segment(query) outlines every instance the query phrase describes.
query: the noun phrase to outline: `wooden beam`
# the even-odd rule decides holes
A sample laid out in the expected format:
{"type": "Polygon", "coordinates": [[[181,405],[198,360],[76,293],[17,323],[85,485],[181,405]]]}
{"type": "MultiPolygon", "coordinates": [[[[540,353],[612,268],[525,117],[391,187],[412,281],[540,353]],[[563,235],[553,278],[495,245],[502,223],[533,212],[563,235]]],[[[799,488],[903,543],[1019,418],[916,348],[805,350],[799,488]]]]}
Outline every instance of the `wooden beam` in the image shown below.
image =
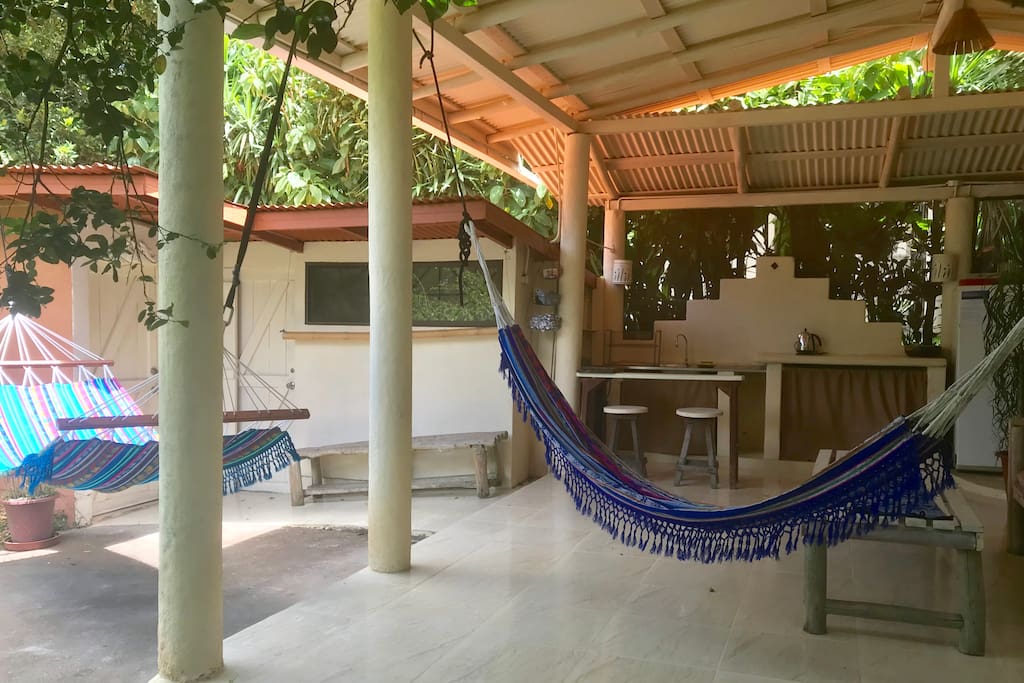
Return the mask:
{"type": "Polygon", "coordinates": [[[759,207],[817,204],[835,204],[873,202],[942,200],[957,196],[973,196],[977,198],[1015,197],[1024,195],[1024,182],[1003,182],[994,184],[962,184],[958,187],[931,185],[924,187],[892,187],[883,189],[875,187],[789,191],[751,192],[744,194],[702,194],[667,196],[625,196],[608,203],[611,208],[629,211],[664,210],[696,208],[759,207]]]}
{"type": "Polygon", "coordinates": [[[733,127],[738,126],[764,126],[874,118],[979,111],[989,109],[1014,109],[1024,106],[1024,92],[997,93],[959,96],[942,99],[926,98],[856,103],[710,113],[667,115],[662,116],[589,121],[580,123],[580,132],[600,135],[644,133],[733,127]]]}
{"type": "Polygon", "coordinates": [[[449,20],[451,25],[463,33],[468,33],[517,19],[534,12],[539,12],[550,6],[550,0],[500,0],[487,4],[472,11],[453,15],[449,20]]]}
{"type": "MultiPolygon", "coordinates": [[[[721,0],[697,0],[688,3],[656,18],[642,18],[610,26],[566,39],[536,46],[531,49],[529,54],[510,60],[506,65],[513,69],[518,69],[529,65],[547,62],[574,56],[587,52],[604,50],[624,41],[639,41],[650,35],[674,29],[690,19],[694,8],[699,5],[722,5],[721,0]]],[[[730,0],[735,4],[742,0],[730,0]]]]}
{"type": "Polygon", "coordinates": [[[935,54],[929,50],[929,54],[932,62],[933,82],[932,93],[932,97],[949,97],[951,93],[950,55],[945,55],[935,54]]]}
{"type": "MultiPolygon", "coordinates": [[[[667,49],[674,53],[678,53],[686,49],[686,45],[680,37],[676,27],[671,27],[658,33],[659,37],[667,49]]],[[[640,0],[642,7],[649,18],[655,19],[665,16],[666,12],[661,0],[640,0]]],[[[703,76],[696,64],[685,60],[680,60],[680,65],[686,80],[693,81],[700,80],[703,76]]]]}
{"type": "Polygon", "coordinates": [[[748,182],[746,174],[746,166],[745,161],[746,153],[745,128],[730,127],[729,132],[730,139],[734,152],[734,163],[737,182],[737,189],[740,194],[748,192],[748,182]]]}
{"type": "MultiPolygon", "coordinates": [[[[369,341],[370,333],[368,328],[364,331],[281,331],[282,339],[292,341],[369,341]]],[[[412,330],[413,339],[438,339],[476,337],[489,337],[497,335],[497,327],[464,327],[462,328],[417,329],[412,330]]]]}
{"type": "Polygon", "coordinates": [[[884,189],[889,186],[900,150],[899,148],[904,120],[904,117],[896,117],[891,120],[889,133],[886,150],[879,181],[879,187],[884,189]]]}
{"type": "Polygon", "coordinates": [[[809,14],[812,16],[819,16],[829,12],[828,4],[828,0],[809,0],[809,14]]]}
{"type": "MultiPolygon", "coordinates": [[[[440,21],[433,25],[436,38],[461,53],[465,59],[468,67],[482,78],[494,84],[562,132],[576,132],[578,128],[576,121],[560,108],[548,100],[476,44],[446,22],[440,21]]],[[[429,31],[431,26],[422,9],[417,6],[412,9],[414,19],[419,25],[429,31]]]]}
{"type": "MultiPolygon", "coordinates": [[[[704,93],[702,100],[709,102],[726,95],[718,94],[729,86],[774,73],[806,65],[812,65],[822,57],[833,57],[921,35],[918,27],[897,27],[851,38],[834,41],[828,45],[810,49],[800,49],[774,55],[742,67],[708,75],[700,81],[673,86],[662,85],[655,89],[595,108],[585,113],[586,117],[593,119],[639,110],[648,111],[661,111],[679,108],[681,99],[704,93]]],[[[781,76],[778,82],[792,81],[792,76],[781,76]]],[[[817,68],[809,69],[808,76],[818,72],[817,68]]],[[[757,87],[768,87],[768,84],[760,83],[757,87]]]]}
{"type": "Polygon", "coordinates": [[[507,111],[517,103],[511,97],[502,97],[494,100],[460,110],[451,112],[447,114],[448,123],[454,125],[469,121],[478,120],[494,114],[507,111]]]}
{"type": "MultiPolygon", "coordinates": [[[[155,414],[106,416],[99,415],[73,418],[57,418],[56,424],[58,431],[64,431],[129,428],[136,427],[159,427],[159,416],[155,414]]],[[[264,410],[225,411],[222,416],[222,423],[281,422],[310,419],[310,412],[306,409],[276,409],[264,410]]]]}
{"type": "Polygon", "coordinates": [[[933,29],[929,41],[929,46],[934,45],[948,26],[954,13],[964,7],[964,0],[942,0],[941,6],[933,29]]]}
{"type": "Polygon", "coordinates": [[[679,153],[656,156],[614,158],[605,160],[608,169],[614,171],[636,170],[657,167],[684,167],[699,166],[711,164],[727,164],[733,162],[735,155],[731,152],[697,152],[693,153],[679,153]]]}
{"type": "Polygon", "coordinates": [[[795,36],[813,34],[825,30],[840,30],[854,27],[864,23],[890,17],[902,7],[916,6],[916,0],[854,0],[824,15],[791,17],[770,24],[733,33],[724,37],[691,45],[683,51],[652,56],[617,65],[613,68],[591,72],[570,80],[562,86],[545,90],[543,95],[552,98],[596,90],[635,79],[644,72],[667,63],[681,60],[692,62],[748,49],[751,43],[776,40],[800,41],[795,36]]]}

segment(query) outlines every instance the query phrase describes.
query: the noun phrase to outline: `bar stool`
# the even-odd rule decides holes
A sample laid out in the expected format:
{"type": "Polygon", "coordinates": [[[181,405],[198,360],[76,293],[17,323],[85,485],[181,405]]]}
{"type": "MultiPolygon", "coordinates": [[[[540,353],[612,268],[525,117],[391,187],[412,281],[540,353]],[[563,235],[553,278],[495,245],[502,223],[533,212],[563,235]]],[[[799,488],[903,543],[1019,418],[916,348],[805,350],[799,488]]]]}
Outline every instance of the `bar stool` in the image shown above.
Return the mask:
{"type": "Polygon", "coordinates": [[[637,459],[640,472],[645,477],[647,473],[646,458],[641,448],[639,436],[638,424],[639,416],[648,413],[648,407],[636,405],[606,405],[603,410],[604,414],[608,416],[611,422],[609,436],[607,443],[610,450],[618,455],[615,448],[618,423],[622,420],[628,421],[631,429],[634,450],[629,454],[637,459]]]}
{"type": "Polygon", "coordinates": [[[691,467],[688,463],[688,451],[693,427],[695,423],[703,424],[705,431],[707,447],[707,463],[706,468],[710,476],[712,488],[718,489],[718,466],[715,448],[715,429],[717,425],[717,418],[723,414],[722,410],[716,408],[698,407],[685,407],[676,410],[676,414],[684,419],[685,428],[683,442],[676,468],[674,485],[677,486],[681,484],[684,468],[691,467]]]}

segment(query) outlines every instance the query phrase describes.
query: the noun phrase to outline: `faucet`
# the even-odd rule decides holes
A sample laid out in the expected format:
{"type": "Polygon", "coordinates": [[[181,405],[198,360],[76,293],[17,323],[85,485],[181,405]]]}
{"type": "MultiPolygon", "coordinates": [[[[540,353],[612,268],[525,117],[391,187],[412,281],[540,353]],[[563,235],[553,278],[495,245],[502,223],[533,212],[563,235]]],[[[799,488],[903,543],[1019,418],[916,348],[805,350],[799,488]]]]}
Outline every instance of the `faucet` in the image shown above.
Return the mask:
{"type": "Polygon", "coordinates": [[[684,343],[684,367],[689,367],[688,348],[688,340],[685,334],[681,333],[678,333],[675,338],[675,348],[679,348],[679,343],[681,337],[684,343]]]}

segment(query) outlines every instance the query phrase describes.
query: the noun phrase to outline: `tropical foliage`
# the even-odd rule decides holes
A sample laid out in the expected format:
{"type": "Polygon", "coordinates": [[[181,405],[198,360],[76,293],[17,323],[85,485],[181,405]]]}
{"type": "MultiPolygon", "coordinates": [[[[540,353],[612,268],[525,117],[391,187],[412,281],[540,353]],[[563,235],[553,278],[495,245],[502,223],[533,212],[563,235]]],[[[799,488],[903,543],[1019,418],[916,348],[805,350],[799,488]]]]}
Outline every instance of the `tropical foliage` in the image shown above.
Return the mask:
{"type": "MultiPolygon", "coordinates": [[[[164,31],[156,29],[152,6],[144,0],[5,0],[0,19],[0,173],[14,163],[71,163],[102,159],[126,164],[130,158],[156,160],[156,103],[152,95],[156,76],[166,63],[167,52],[180,44],[188,22],[164,31]]],[[[114,205],[109,194],[76,190],[60,214],[39,203],[41,176],[37,170],[32,177],[32,190],[27,208],[16,216],[9,210],[0,223],[5,276],[0,301],[13,310],[36,316],[54,293],[36,282],[38,262],[71,264],[79,261],[116,278],[126,270],[147,285],[135,218],[114,205]]],[[[305,0],[297,6],[276,2],[273,14],[257,29],[269,43],[281,36],[313,56],[334,48],[338,40],[333,26],[343,25],[354,8],[355,0],[305,0]]],[[[325,154],[319,154],[308,126],[285,131],[285,161],[297,160],[294,167],[270,180],[286,199],[308,201],[335,198],[325,193],[310,169],[324,170],[325,154]]],[[[242,116],[233,141],[242,148],[259,139],[259,120],[266,112],[251,108],[260,102],[254,97],[239,103],[242,116]]],[[[477,0],[385,0],[404,12],[418,4],[430,19],[440,18],[450,5],[473,6],[477,0]]],[[[323,133],[348,112],[327,109],[325,88],[305,83],[319,94],[307,112],[323,133]]],[[[345,143],[336,136],[328,142],[336,156],[327,172],[337,176],[342,166],[359,178],[359,154],[343,156],[345,143]]],[[[147,303],[139,318],[152,329],[174,319],[172,307],[158,310],[147,290],[147,303]]],[[[225,169],[238,198],[252,165],[242,159],[225,169]]],[[[501,177],[502,191],[493,191],[494,182],[485,184],[490,196],[506,194],[526,209],[526,191],[501,177]]],[[[226,0],[204,0],[194,3],[195,12],[227,10],[226,0]]],[[[181,236],[152,224],[147,228],[159,245],[181,236]]],[[[171,8],[168,0],[157,0],[157,11],[167,16],[171,8]]],[[[197,246],[214,255],[220,245],[201,243],[197,246]]],[[[550,199],[540,195],[534,204],[547,207],[550,199]]],[[[251,34],[256,25],[242,24],[241,32],[251,34]]],[[[266,88],[270,80],[249,84],[266,88]]]]}
{"type": "MultiPolygon", "coordinates": [[[[936,299],[940,288],[928,281],[928,255],[942,250],[943,214],[942,204],[867,203],[852,205],[776,207],[767,211],[740,212],[736,209],[660,212],[630,215],[629,249],[637,264],[635,285],[626,293],[626,330],[634,332],[652,329],[653,320],[683,314],[686,299],[716,296],[719,277],[743,277],[743,260],[769,253],[795,256],[798,276],[829,277],[832,298],[864,300],[870,321],[903,321],[905,343],[924,346],[936,343],[936,299]]],[[[923,63],[925,52],[914,51],[701,106],[698,110],[799,106],[929,96],[934,81],[923,63]]],[[[1024,83],[1024,54],[989,51],[951,57],[951,88],[958,93],[1016,89],[1024,83]]]]}

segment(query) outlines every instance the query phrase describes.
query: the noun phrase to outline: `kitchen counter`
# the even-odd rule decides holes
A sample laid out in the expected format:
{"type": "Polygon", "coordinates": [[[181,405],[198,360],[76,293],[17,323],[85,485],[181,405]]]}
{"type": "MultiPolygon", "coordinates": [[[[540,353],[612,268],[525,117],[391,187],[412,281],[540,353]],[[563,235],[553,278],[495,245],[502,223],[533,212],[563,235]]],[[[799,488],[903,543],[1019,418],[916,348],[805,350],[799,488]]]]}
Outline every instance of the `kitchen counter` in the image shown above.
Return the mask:
{"type": "Polygon", "coordinates": [[[767,364],[835,366],[886,367],[923,367],[930,368],[934,367],[945,368],[946,360],[941,357],[912,357],[904,355],[839,355],[826,353],[814,354],[805,354],[790,353],[786,354],[762,354],[759,358],[767,364]]]}
{"type": "Polygon", "coordinates": [[[720,459],[720,466],[725,465],[725,475],[729,488],[737,488],[738,481],[738,388],[743,379],[743,371],[764,373],[766,368],[758,366],[716,366],[711,368],[662,366],[626,366],[587,368],[576,373],[580,384],[580,414],[584,420],[592,419],[590,426],[598,435],[602,433],[598,420],[596,406],[591,410],[593,402],[601,392],[607,393],[612,383],[621,381],[692,382],[714,383],[718,399],[717,405],[723,412],[722,418],[718,420],[718,451],[727,457],[720,459]]]}
{"type": "Polygon", "coordinates": [[[921,368],[926,374],[926,401],[936,398],[945,389],[946,375],[946,359],[939,357],[912,357],[904,355],[845,355],[824,353],[818,354],[799,354],[795,353],[763,354],[758,358],[766,364],[766,377],[764,455],[766,459],[779,459],[781,454],[782,392],[782,366],[810,366],[844,368],[921,368]]]}

